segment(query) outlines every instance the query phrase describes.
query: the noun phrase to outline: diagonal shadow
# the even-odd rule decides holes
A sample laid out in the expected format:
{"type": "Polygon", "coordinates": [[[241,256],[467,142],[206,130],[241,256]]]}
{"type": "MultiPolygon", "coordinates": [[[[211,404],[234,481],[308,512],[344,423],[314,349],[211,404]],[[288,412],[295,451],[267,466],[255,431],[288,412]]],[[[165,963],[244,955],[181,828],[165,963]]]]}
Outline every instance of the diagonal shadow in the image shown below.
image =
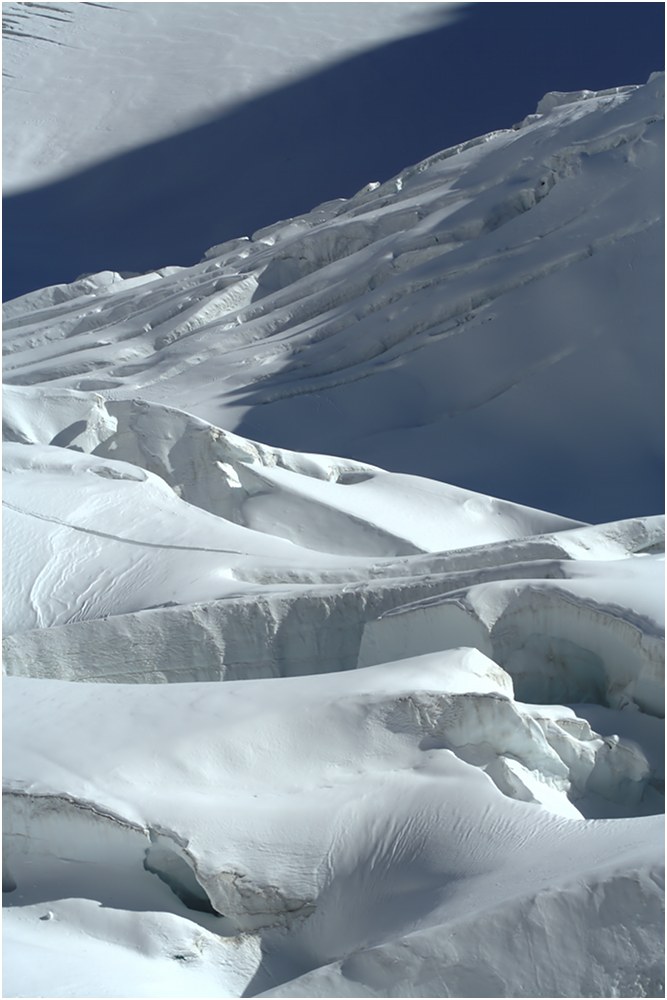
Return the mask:
{"type": "Polygon", "coordinates": [[[113,158],[66,179],[4,199],[4,299],[101,269],[141,272],[171,264],[192,265],[208,247],[308,210],[328,199],[350,196],[370,180],[386,180],[401,169],[441,149],[524,118],[548,90],[596,89],[642,82],[663,63],[663,5],[656,3],[483,3],[464,8],[457,21],[376,48],[245,103],[207,123],[113,158]]]}

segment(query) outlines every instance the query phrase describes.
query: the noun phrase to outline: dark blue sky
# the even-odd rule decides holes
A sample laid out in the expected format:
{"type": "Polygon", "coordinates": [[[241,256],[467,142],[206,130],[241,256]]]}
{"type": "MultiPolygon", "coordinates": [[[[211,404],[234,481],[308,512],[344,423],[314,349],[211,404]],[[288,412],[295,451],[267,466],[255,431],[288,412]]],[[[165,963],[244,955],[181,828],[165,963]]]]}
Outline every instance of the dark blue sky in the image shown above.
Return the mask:
{"type": "Polygon", "coordinates": [[[250,101],[201,126],[112,159],[69,178],[4,200],[4,298],[101,269],[143,271],[167,264],[194,264],[209,246],[307,210],[328,199],[351,195],[370,180],[386,180],[404,167],[453,144],[497,128],[508,127],[535,109],[538,100],[548,90],[598,89],[646,81],[650,73],[664,66],[664,8],[662,3],[481,3],[469,5],[455,23],[437,23],[438,5],[434,5],[434,25],[420,35],[389,43],[250,101]]]}

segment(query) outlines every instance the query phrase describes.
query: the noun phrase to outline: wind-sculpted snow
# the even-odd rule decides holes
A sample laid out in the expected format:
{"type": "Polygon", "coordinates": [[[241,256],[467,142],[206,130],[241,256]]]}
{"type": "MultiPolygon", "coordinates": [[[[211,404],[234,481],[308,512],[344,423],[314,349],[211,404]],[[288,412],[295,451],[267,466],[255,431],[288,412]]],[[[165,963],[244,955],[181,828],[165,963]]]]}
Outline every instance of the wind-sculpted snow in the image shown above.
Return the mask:
{"type": "Polygon", "coordinates": [[[493,542],[540,529],[570,525],[565,519],[413,477],[392,476],[372,467],[319,456],[301,456],[246,441],[180,412],[140,402],[108,404],[93,394],[9,389],[5,399],[4,498],[7,565],[4,616],[6,633],[121,614],[168,603],[189,604],[261,589],[264,585],[313,584],[333,579],[345,585],[385,574],[375,557],[394,557],[452,546],[454,541],[493,542]],[[185,573],[181,572],[185,553],[189,558],[185,573]]]}
{"type": "Polygon", "coordinates": [[[612,474],[645,485],[655,456],[656,310],[651,283],[657,264],[658,79],[641,88],[549,95],[524,123],[440,153],[382,185],[209,251],[200,265],[127,278],[109,272],[30,294],[7,305],[3,408],[5,996],[662,996],[662,818],[664,807],[664,518],[656,514],[589,523],[489,495],[495,482],[513,483],[503,494],[528,501],[527,479],[553,497],[549,507],[584,517],[584,495],[596,509],[621,510],[612,474]],[[463,488],[475,468],[485,492],[463,488]]]}
{"type": "MultiPolygon", "coordinates": [[[[14,957],[6,975],[10,991],[50,992],[34,969],[25,979],[24,954],[56,947],[69,995],[91,995],[87,940],[92,935],[98,977],[117,983],[115,965],[136,979],[135,995],[188,995],[330,994],[392,995],[385,980],[368,971],[367,954],[405,952],[421,995],[471,995],[493,981],[496,995],[515,995],[518,957],[506,968],[507,932],[520,926],[521,949],[537,935],[553,936],[562,919],[590,926],[591,894],[608,900],[603,938],[579,934],[572,981],[602,996],[621,988],[648,996],[660,979],[657,812],[662,809],[661,719],[632,726],[641,710],[658,713],[662,655],[656,573],[665,539],[662,517],[592,526],[345,460],[293,453],[248,441],[182,412],[143,402],[105,402],[99,395],[40,387],[8,389],[4,398],[6,567],[5,706],[5,859],[6,939],[14,957]],[[643,930],[614,955],[605,934],[625,937],[637,918],[643,930]],[[480,972],[462,974],[488,938],[487,924],[495,928],[480,972]],[[437,928],[447,928],[448,946],[432,952],[437,928]],[[552,703],[599,701],[598,716],[587,706],[552,703]],[[294,516],[296,494],[308,526],[294,516]],[[172,962],[180,972],[163,986],[172,962]],[[253,500],[263,517],[250,521],[253,500]]],[[[537,980],[546,985],[566,952],[552,949],[537,980]]]]}
{"type": "Polygon", "coordinates": [[[298,454],[242,439],[183,412],[137,400],[106,403],[99,394],[9,387],[5,394],[3,417],[4,436],[16,443],[58,445],[137,465],[167,482],[179,498],[248,529],[281,535],[304,547],[353,555],[399,555],[448,548],[455,544],[491,542],[573,524],[565,518],[409,476],[389,476],[380,469],[326,456],[298,454]]]}
{"type": "MultiPolygon", "coordinates": [[[[493,910],[504,900],[525,920],[544,888],[572,891],[581,881],[606,885],[635,871],[649,900],[656,896],[650,875],[658,851],[656,819],[635,819],[631,837],[625,821],[582,823],[567,796],[613,797],[617,789],[628,806],[627,787],[645,785],[649,769],[640,751],[596,737],[585,724],[567,727],[568,714],[514,704],[509,677],[479,652],[460,650],[353,672],[300,679],[205,685],[98,687],[12,679],[6,683],[5,736],[14,753],[6,779],[4,835],[8,874],[16,886],[9,899],[33,907],[57,893],[64,857],[74,866],[78,894],[119,910],[133,910],[138,894],[162,911],[188,917],[226,938],[249,932],[260,936],[262,959],[255,971],[254,988],[271,987],[277,962],[281,978],[290,978],[363,948],[380,946],[414,933],[493,910]],[[541,785],[548,807],[573,818],[557,818],[534,804],[541,785]],[[481,822],[484,836],[471,839],[471,831],[481,822]],[[100,785],[100,767],[115,762],[100,785]],[[171,891],[156,893],[155,878],[171,891]],[[82,741],[91,751],[81,760],[82,741]]],[[[649,934],[634,949],[640,977],[655,960],[656,936],[649,934]]],[[[601,991],[628,959],[622,956],[598,974],[601,991]]],[[[48,903],[60,921],[59,904],[48,903]]]]}
{"type": "Polygon", "coordinates": [[[630,874],[612,874],[555,891],[541,890],[528,900],[505,902],[482,916],[478,913],[405,935],[396,941],[367,948],[348,959],[336,961],[258,995],[269,997],[409,997],[417,980],[422,994],[434,997],[463,997],[483,994],[494,997],[601,996],[660,997],[663,987],[660,951],[636,926],[628,926],[625,915],[630,906],[642,928],[661,921],[663,884],[659,876],[644,877],[640,866],[630,874]],[[520,938],[529,954],[536,955],[547,949],[560,958],[547,970],[534,963],[517,963],[514,943],[520,938]],[[619,960],[618,939],[629,943],[626,960],[619,960]],[[550,934],[550,928],[557,925],[560,931],[555,942],[550,934]],[[604,927],[600,926],[600,912],[605,911],[604,927]]]}
{"type": "Polygon", "coordinates": [[[661,425],[655,421],[661,402],[662,264],[662,75],[645,85],[596,94],[558,95],[517,129],[502,130],[449,149],[350,199],[328,202],[308,214],[211,249],[200,264],[127,279],[109,272],[27,295],[8,304],[5,313],[5,381],[15,385],[44,384],[101,392],[106,399],[141,399],[176,406],[227,430],[284,448],[349,456],[357,461],[448,482],[598,522],[662,509],[661,425]]]}

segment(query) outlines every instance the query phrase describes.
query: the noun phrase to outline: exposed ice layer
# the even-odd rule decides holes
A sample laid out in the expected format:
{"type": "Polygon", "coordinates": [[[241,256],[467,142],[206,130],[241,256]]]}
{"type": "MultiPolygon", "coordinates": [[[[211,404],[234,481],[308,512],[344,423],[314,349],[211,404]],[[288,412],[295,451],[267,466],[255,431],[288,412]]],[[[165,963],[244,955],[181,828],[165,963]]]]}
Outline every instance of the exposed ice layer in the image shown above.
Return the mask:
{"type": "MultiPolygon", "coordinates": [[[[189,607],[151,610],[43,630],[35,630],[4,638],[3,659],[6,672],[19,676],[119,682],[152,683],[203,680],[227,680],[300,674],[355,667],[364,619],[375,617],[379,609],[396,604],[396,591],[391,589],[389,599],[381,603],[374,587],[367,596],[339,590],[271,597],[267,595],[189,607]]],[[[413,597],[416,588],[412,585],[406,592],[413,597]]],[[[423,586],[417,585],[417,593],[424,593],[423,586]]]]}
{"type": "Polygon", "coordinates": [[[664,716],[664,609],[661,597],[665,562],[658,556],[646,556],[633,561],[563,564],[567,580],[505,581],[483,584],[390,611],[365,627],[358,660],[360,666],[384,661],[390,649],[393,655],[409,656],[463,644],[476,646],[503,666],[513,678],[518,698],[530,702],[599,702],[617,708],[632,704],[653,715],[664,716]]]}
{"type": "MultiPolygon", "coordinates": [[[[31,630],[3,638],[3,669],[7,674],[77,680],[150,683],[285,676],[350,669],[391,658],[391,649],[401,656],[470,644],[491,655],[492,649],[488,632],[454,600],[442,604],[442,596],[488,580],[517,581],[525,587],[527,579],[564,578],[572,574],[568,561],[540,559],[505,563],[499,560],[516,554],[512,548],[479,547],[452,554],[453,566],[472,567],[448,570],[448,555],[430,557],[424,566],[421,559],[373,564],[370,573],[348,571],[337,584],[318,585],[318,574],[274,568],[246,573],[259,589],[248,595],[189,606],[163,607],[87,621],[73,621],[64,626],[31,630]],[[422,602],[410,611],[410,621],[419,622],[417,629],[404,628],[394,609],[414,601],[422,602]],[[384,614],[377,626],[371,623],[384,614]]],[[[606,551],[608,539],[604,529],[598,529],[598,553],[606,551]]],[[[629,525],[629,537],[646,539],[642,526],[629,525]]],[[[517,552],[530,557],[530,546],[524,539],[517,552]]],[[[622,534],[620,526],[609,526],[615,540],[622,534]]],[[[542,555],[543,542],[536,537],[536,555],[542,555]]],[[[552,626],[556,639],[560,634],[560,620],[552,626]]],[[[618,555],[617,541],[611,547],[611,555],[618,555]]],[[[589,541],[597,536],[585,529],[589,541]]],[[[544,686],[534,690],[551,694],[544,686]]]]}
{"type": "MultiPolygon", "coordinates": [[[[127,820],[123,815],[115,815],[103,806],[68,795],[5,791],[3,795],[3,848],[8,870],[16,883],[16,893],[26,885],[29,899],[32,886],[58,888],[58,865],[64,861],[86,867],[82,887],[88,895],[107,877],[137,880],[131,893],[140,899],[153,895],[152,878],[157,877],[176,899],[161,899],[161,908],[208,914],[210,929],[229,936],[275,924],[283,926],[310,913],[313,906],[302,899],[290,899],[267,880],[256,885],[245,871],[224,870],[224,866],[207,876],[200,871],[197,859],[180,833],[127,820]]],[[[121,883],[120,904],[128,907],[127,886],[121,883]]]]}
{"type": "Polygon", "coordinates": [[[626,742],[641,747],[647,758],[656,786],[664,791],[665,755],[664,720],[638,712],[623,710],[615,710],[599,705],[576,703],[569,707],[579,720],[586,720],[594,731],[604,736],[618,735],[626,742]]]}

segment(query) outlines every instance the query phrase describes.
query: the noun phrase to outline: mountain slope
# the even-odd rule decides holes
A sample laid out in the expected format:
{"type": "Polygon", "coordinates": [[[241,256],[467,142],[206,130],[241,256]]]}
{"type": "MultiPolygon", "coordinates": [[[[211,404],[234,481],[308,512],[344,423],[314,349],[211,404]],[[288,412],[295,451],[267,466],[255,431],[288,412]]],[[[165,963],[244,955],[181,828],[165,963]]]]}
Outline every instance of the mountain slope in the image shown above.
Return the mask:
{"type": "Polygon", "coordinates": [[[14,300],[5,313],[5,381],[19,386],[37,382],[99,392],[109,399],[141,398],[181,408],[243,436],[299,451],[328,452],[389,469],[436,479],[583,520],[602,521],[662,510],[662,303],[656,292],[663,280],[663,76],[656,76],[648,85],[612,93],[549,96],[522,128],[494,133],[433,157],[376,188],[210,251],[202,264],[123,280],[109,273],[14,300]]]}
{"type": "Polygon", "coordinates": [[[480,137],[405,170],[391,181],[208,251],[201,263],[131,277],[105,272],[30,293],[5,306],[4,475],[4,994],[10,996],[659,996],[663,994],[664,822],[664,524],[657,490],[661,220],[662,76],[604,93],[549,94],[522,126],[480,137]]]}
{"type": "Polygon", "coordinates": [[[318,203],[353,193],[370,180],[387,178],[432,152],[517,121],[549,90],[605,89],[621,82],[639,84],[664,63],[664,9],[651,3],[502,5],[430,3],[346,4],[201,3],[5,4],[3,152],[5,168],[3,298],[103,269],[143,272],[169,264],[195,264],[204,248],[309,210],[318,203]]]}

